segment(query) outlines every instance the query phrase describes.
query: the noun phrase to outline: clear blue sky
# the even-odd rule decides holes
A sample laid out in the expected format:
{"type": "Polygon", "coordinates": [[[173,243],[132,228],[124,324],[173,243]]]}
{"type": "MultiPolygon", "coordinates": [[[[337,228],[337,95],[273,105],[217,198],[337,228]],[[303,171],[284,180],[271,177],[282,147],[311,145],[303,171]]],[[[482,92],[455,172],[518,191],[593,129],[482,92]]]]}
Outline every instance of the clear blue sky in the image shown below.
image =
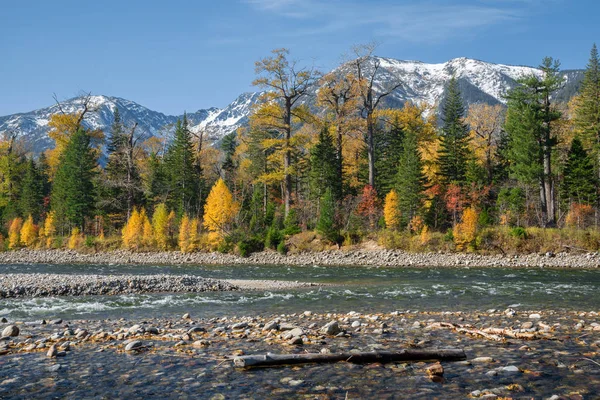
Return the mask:
{"type": "Polygon", "coordinates": [[[335,67],[352,45],[374,41],[379,43],[377,55],[430,62],[442,62],[464,56],[492,62],[536,66],[546,54],[560,59],[565,69],[585,67],[592,43],[600,41],[600,3],[596,0],[440,0],[418,1],[390,0],[222,0],[200,1],[105,0],[101,1],[45,0],[6,1],[0,6],[0,115],[28,111],[53,104],[52,94],[56,93],[60,99],[72,97],[83,91],[127,98],[155,110],[175,114],[213,106],[224,107],[242,92],[252,90],[250,83],[254,77],[254,61],[269,54],[272,48],[287,47],[292,51],[292,57],[327,70],[335,67]]]}

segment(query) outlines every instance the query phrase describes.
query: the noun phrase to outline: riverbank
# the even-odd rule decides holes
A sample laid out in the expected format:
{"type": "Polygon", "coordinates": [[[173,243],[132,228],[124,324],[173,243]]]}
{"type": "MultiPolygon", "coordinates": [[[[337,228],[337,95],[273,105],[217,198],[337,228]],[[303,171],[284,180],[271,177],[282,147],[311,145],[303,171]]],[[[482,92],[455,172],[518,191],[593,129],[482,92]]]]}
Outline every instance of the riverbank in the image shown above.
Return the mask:
{"type": "Polygon", "coordinates": [[[454,267],[458,266],[481,267],[545,267],[568,268],[600,268],[600,253],[555,253],[504,256],[500,255],[482,255],[463,253],[410,253],[401,251],[374,249],[340,250],[283,255],[275,252],[267,251],[252,254],[247,257],[218,253],[191,253],[169,252],[136,253],[123,250],[95,253],[83,253],[71,250],[23,250],[4,252],[0,253],[0,264],[83,264],[129,264],[152,265],[246,265],[341,266],[402,267],[454,267]]]}
{"type": "Polygon", "coordinates": [[[254,393],[270,393],[270,398],[415,398],[527,398],[576,399],[595,398],[600,392],[600,369],[594,361],[600,345],[600,318],[596,311],[526,310],[508,308],[475,312],[433,312],[409,310],[386,313],[317,313],[309,311],[289,314],[208,318],[197,318],[192,314],[162,318],[86,320],[61,320],[30,322],[0,321],[0,330],[5,335],[0,342],[0,397],[21,398],[57,397],[86,398],[106,397],[113,398],[154,396],[163,398],[200,396],[211,399],[252,398],[254,393]],[[442,368],[428,362],[355,365],[349,363],[325,364],[246,370],[234,367],[232,360],[235,355],[355,352],[448,348],[464,348],[468,361],[442,363],[442,368]],[[435,374],[427,373],[434,366],[435,374]]]}

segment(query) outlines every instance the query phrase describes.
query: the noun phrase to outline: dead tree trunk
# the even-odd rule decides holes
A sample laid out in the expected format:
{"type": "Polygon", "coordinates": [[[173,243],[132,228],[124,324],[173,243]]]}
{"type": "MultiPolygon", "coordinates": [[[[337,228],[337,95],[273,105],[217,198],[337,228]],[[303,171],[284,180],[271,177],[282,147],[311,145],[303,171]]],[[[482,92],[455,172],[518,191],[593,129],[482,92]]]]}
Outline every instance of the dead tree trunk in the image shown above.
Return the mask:
{"type": "Polygon", "coordinates": [[[445,361],[456,361],[467,360],[463,349],[434,349],[430,350],[404,349],[396,352],[373,352],[351,353],[322,354],[316,353],[292,354],[275,354],[239,356],[233,359],[234,365],[238,367],[267,367],[311,363],[333,363],[343,361],[354,363],[385,363],[400,362],[432,360],[445,361]]]}

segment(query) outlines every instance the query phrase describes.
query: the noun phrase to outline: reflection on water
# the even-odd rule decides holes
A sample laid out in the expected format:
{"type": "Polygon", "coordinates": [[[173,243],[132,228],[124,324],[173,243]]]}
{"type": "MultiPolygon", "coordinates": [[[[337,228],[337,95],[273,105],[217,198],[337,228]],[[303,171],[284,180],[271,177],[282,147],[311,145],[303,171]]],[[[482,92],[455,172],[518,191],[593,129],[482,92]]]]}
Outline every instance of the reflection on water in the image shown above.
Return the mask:
{"type": "Polygon", "coordinates": [[[34,320],[53,317],[94,319],[98,318],[141,317],[150,313],[154,316],[169,316],[175,313],[193,312],[195,316],[245,315],[300,312],[306,310],[318,312],[369,312],[413,309],[426,310],[445,310],[502,309],[515,304],[525,309],[565,308],[570,309],[595,309],[600,302],[600,270],[444,268],[426,269],[421,268],[295,267],[232,266],[227,267],[178,266],[66,265],[0,265],[0,273],[121,274],[149,274],[154,273],[191,274],[217,278],[296,280],[328,283],[336,285],[330,287],[276,291],[261,291],[185,294],[156,294],[25,299],[0,299],[0,316],[8,316],[12,319],[34,320]]]}

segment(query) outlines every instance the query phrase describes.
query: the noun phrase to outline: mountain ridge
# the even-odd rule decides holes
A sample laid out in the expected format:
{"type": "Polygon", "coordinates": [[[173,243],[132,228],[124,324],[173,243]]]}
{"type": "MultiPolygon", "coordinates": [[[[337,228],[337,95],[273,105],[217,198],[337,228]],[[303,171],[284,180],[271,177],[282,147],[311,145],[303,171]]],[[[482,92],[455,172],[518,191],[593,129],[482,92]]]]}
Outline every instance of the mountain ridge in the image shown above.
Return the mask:
{"type": "MultiPolygon", "coordinates": [[[[375,90],[384,90],[387,85],[394,81],[400,81],[404,84],[385,99],[385,106],[393,108],[401,107],[407,100],[418,103],[423,102],[433,106],[439,105],[443,98],[447,82],[453,75],[458,79],[464,101],[467,106],[474,103],[483,102],[494,104],[505,104],[505,94],[516,85],[518,77],[529,74],[542,74],[540,70],[533,67],[490,63],[475,59],[463,57],[455,58],[443,63],[434,64],[411,60],[399,60],[391,58],[373,56],[367,61],[366,70],[374,68],[375,64],[379,63],[379,73],[374,86],[375,90]]],[[[113,108],[117,107],[125,124],[131,126],[137,121],[139,135],[149,136],[167,135],[181,115],[170,115],[152,110],[133,101],[116,96],[94,95],[89,98],[96,111],[87,114],[85,123],[88,128],[101,129],[108,133],[114,117],[113,108]]],[[[186,114],[193,132],[204,130],[210,139],[217,140],[247,124],[252,107],[258,103],[261,92],[244,92],[224,108],[213,107],[186,114]]],[[[60,111],[58,104],[44,108],[0,117],[0,134],[9,131],[16,131],[25,137],[33,152],[39,152],[53,146],[53,141],[47,137],[49,116],[60,111]]],[[[557,99],[568,100],[576,91],[577,87],[583,76],[583,70],[566,70],[560,72],[565,78],[565,88],[557,94],[557,99]]],[[[61,108],[67,112],[75,112],[81,108],[83,97],[79,96],[61,102],[61,108]]],[[[350,71],[351,61],[335,68],[332,72],[350,71]]],[[[305,101],[314,107],[314,98],[310,98],[305,101]]],[[[317,91],[318,86],[312,89],[313,96],[317,91]]]]}

